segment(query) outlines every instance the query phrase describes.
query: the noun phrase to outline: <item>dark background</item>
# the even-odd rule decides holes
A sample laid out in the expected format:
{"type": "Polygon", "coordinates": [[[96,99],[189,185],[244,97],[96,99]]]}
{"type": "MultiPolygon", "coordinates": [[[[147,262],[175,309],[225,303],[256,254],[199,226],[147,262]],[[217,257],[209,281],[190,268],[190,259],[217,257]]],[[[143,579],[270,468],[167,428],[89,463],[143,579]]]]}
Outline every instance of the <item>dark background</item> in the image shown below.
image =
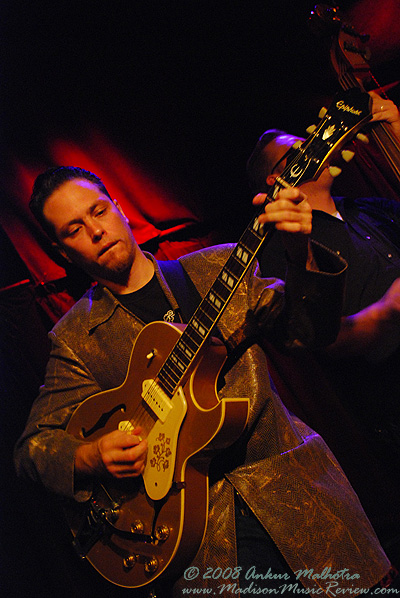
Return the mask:
{"type": "MultiPolygon", "coordinates": [[[[13,198],[9,191],[15,160],[34,166],[45,163],[50,138],[66,138],[83,141],[91,130],[99,131],[157,182],[168,186],[182,202],[191,202],[228,240],[235,240],[251,215],[251,197],[245,174],[245,163],[258,137],[266,128],[278,127],[303,136],[308,125],[315,122],[320,107],[327,104],[339,86],[329,63],[330,37],[318,37],[309,29],[308,20],[315,2],[303,0],[189,0],[176,2],[145,0],[97,2],[54,0],[39,1],[4,0],[0,1],[0,174],[2,178],[0,205],[12,206],[13,198]]],[[[83,596],[54,538],[52,505],[36,490],[27,488],[15,479],[11,459],[12,447],[21,431],[40,382],[47,348],[46,335],[47,322],[31,296],[19,292],[1,301],[0,376],[2,395],[1,453],[2,457],[2,555],[1,596],[33,598],[83,596]],[[21,300],[23,312],[17,308],[21,300]]],[[[398,21],[393,17],[371,42],[371,68],[382,86],[399,80],[400,40],[398,21]]],[[[396,14],[396,1],[341,1],[341,10],[375,25],[396,14]]],[[[30,276],[5,233],[0,234],[0,287],[30,276]]],[[[398,86],[390,90],[390,97],[400,105],[398,86]]]]}
{"type": "MultiPolygon", "coordinates": [[[[1,140],[5,157],[3,166],[11,154],[26,162],[40,161],[50,136],[81,138],[91,129],[99,130],[158,181],[171,185],[180,199],[193,201],[216,223],[223,217],[226,226],[235,229],[251,199],[245,175],[245,163],[258,137],[268,127],[279,127],[304,136],[306,126],[315,122],[320,107],[328,102],[339,86],[329,63],[329,38],[318,37],[310,31],[308,20],[315,2],[283,0],[216,0],[103,2],[3,0],[0,29],[2,53],[0,66],[1,88],[1,140]]],[[[392,31],[393,43],[384,47],[376,37],[371,43],[372,55],[370,63],[379,82],[384,85],[398,79],[399,46],[398,31],[392,31]]],[[[390,0],[377,3],[343,0],[340,6],[344,14],[356,7],[355,21],[372,9],[387,17],[394,3],[390,0]]],[[[397,101],[398,91],[395,87],[391,97],[397,101]]]]}

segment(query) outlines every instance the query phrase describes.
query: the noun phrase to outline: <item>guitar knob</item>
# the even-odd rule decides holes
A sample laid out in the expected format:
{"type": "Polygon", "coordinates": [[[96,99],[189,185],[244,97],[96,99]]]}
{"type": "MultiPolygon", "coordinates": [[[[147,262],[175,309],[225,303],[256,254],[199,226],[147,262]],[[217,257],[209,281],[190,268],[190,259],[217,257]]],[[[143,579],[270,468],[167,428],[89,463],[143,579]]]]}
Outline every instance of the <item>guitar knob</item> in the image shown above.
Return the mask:
{"type": "Polygon", "coordinates": [[[135,566],[136,562],[136,556],[134,555],[130,555],[130,556],[123,559],[123,565],[124,569],[129,570],[133,568],[135,566]]]}
{"type": "Polygon", "coordinates": [[[353,158],[355,154],[356,153],[350,150],[343,150],[341,153],[342,157],[346,162],[350,162],[353,158]]]}
{"type": "Polygon", "coordinates": [[[306,130],[307,133],[311,135],[316,129],[317,128],[316,125],[310,125],[306,130]]]}
{"type": "Polygon", "coordinates": [[[328,168],[329,172],[333,178],[337,177],[342,171],[341,169],[335,166],[332,166],[328,168]]]}
{"type": "Polygon", "coordinates": [[[144,525],[142,521],[140,520],[135,520],[131,525],[131,531],[134,533],[139,534],[143,534],[144,532],[144,525]]]}
{"type": "Polygon", "coordinates": [[[117,508],[111,508],[107,513],[107,518],[112,522],[110,523],[115,523],[118,519],[119,518],[120,510],[117,508]]]}
{"type": "Polygon", "coordinates": [[[145,564],[144,567],[145,571],[150,574],[155,572],[158,568],[158,561],[156,557],[151,557],[153,558],[147,559],[145,564]]]}
{"type": "Polygon", "coordinates": [[[302,144],[303,143],[300,139],[298,140],[292,145],[292,149],[293,149],[297,150],[302,144]]]}
{"type": "Polygon", "coordinates": [[[365,135],[361,133],[358,133],[356,136],[357,139],[363,143],[368,144],[369,142],[369,138],[365,135]]]}
{"type": "Polygon", "coordinates": [[[156,539],[162,542],[168,539],[168,538],[170,534],[170,530],[168,526],[164,525],[157,527],[155,531],[155,535],[156,539]]]}

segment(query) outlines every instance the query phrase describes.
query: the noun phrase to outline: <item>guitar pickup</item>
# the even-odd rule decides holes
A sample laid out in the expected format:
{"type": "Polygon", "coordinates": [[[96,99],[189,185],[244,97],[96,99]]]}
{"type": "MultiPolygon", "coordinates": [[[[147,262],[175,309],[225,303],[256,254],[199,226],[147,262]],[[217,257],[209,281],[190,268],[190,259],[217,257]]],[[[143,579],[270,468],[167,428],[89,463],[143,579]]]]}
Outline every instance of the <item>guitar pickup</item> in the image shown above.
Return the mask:
{"type": "Polygon", "coordinates": [[[147,404],[160,421],[164,423],[172,409],[172,405],[171,401],[167,395],[153,379],[148,379],[143,381],[142,390],[142,397],[147,404]]]}

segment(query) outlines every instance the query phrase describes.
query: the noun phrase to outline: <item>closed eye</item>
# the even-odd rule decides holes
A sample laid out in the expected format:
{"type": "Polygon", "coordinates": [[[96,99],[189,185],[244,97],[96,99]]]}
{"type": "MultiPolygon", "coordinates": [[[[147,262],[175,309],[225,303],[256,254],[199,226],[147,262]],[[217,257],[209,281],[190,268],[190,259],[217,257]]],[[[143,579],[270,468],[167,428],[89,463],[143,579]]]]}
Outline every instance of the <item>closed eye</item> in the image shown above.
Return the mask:
{"type": "Polygon", "coordinates": [[[103,215],[106,211],[106,208],[101,208],[103,209],[98,210],[95,215],[95,216],[99,216],[103,215]]]}
{"type": "Polygon", "coordinates": [[[76,236],[81,229],[80,225],[79,227],[75,227],[65,232],[64,237],[67,238],[73,237],[76,236]]]}

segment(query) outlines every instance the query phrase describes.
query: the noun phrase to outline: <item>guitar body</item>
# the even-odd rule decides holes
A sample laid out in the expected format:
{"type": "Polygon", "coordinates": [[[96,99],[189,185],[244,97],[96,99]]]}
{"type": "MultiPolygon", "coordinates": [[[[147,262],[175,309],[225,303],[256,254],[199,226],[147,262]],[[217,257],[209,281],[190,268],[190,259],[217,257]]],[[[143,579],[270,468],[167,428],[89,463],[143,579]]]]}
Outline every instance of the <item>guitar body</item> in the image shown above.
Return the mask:
{"type": "Polygon", "coordinates": [[[143,397],[148,395],[148,387],[153,386],[162,365],[181,334],[180,327],[162,322],[155,322],[146,326],[138,336],[133,349],[126,379],[120,387],[97,394],[84,401],[76,410],[70,420],[67,431],[80,440],[92,441],[113,430],[141,426],[149,445],[145,471],[142,477],[122,481],[114,480],[97,486],[92,500],[85,507],[77,503],[66,508],[67,519],[75,539],[76,548],[103,576],[113,583],[125,587],[140,587],[152,582],[168,568],[168,577],[174,578],[194,557],[201,544],[207,524],[208,502],[208,465],[216,450],[221,450],[235,441],[244,429],[248,415],[248,399],[218,399],[216,392],[216,380],[227,355],[223,344],[209,345],[196,359],[179,389],[168,403],[168,414],[157,417],[143,397]],[[91,520],[96,521],[91,526],[86,523],[91,520]]]}

